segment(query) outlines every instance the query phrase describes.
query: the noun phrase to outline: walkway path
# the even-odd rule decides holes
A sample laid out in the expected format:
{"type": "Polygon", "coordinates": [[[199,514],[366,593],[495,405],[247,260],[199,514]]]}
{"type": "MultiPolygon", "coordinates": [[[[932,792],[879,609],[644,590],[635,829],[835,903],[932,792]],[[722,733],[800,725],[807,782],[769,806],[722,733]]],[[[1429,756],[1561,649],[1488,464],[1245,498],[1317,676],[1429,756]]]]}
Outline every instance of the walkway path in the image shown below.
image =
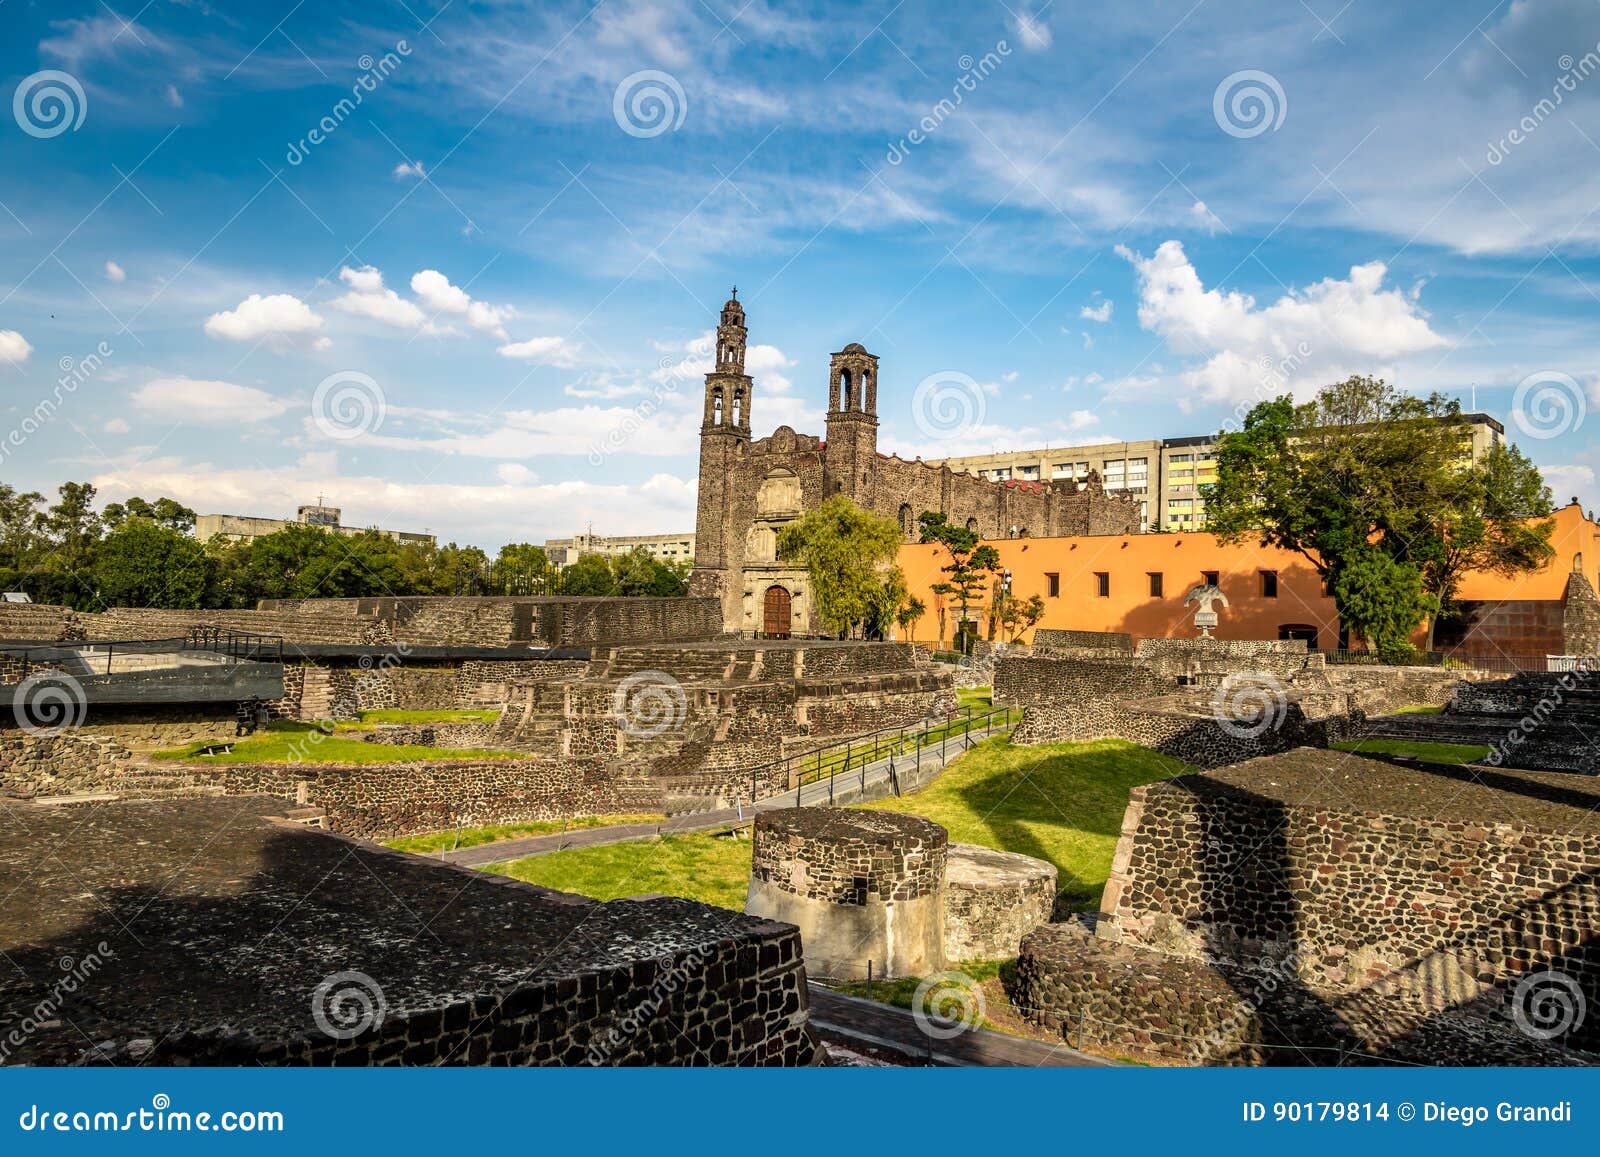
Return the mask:
{"type": "MultiPolygon", "coordinates": [[[[593,847],[698,831],[726,830],[750,822],[756,812],[796,806],[796,794],[793,790],[749,804],[675,816],[658,822],[621,824],[491,843],[458,850],[431,853],[437,858],[468,867],[482,867],[562,850],[593,847]]],[[[1009,729],[1001,727],[949,738],[944,749],[931,745],[920,752],[898,754],[856,770],[800,788],[798,804],[805,806],[848,803],[879,798],[893,793],[896,781],[904,791],[924,784],[973,744],[1009,729]],[[890,775],[891,762],[896,773],[892,782],[890,775]]]]}
{"type": "Polygon", "coordinates": [[[1118,1062],[1076,1051],[1071,1048],[983,1029],[972,1029],[944,1039],[928,1036],[911,1011],[842,994],[812,982],[809,987],[811,1024],[822,1032],[943,1065],[1014,1067],[1116,1067],[1118,1062]]]}

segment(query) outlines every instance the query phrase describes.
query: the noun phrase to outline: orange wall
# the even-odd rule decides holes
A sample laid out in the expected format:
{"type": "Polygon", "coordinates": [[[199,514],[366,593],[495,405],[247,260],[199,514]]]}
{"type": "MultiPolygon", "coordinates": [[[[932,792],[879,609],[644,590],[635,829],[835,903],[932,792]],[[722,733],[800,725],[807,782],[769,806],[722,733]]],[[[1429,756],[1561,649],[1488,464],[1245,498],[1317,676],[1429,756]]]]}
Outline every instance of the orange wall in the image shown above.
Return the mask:
{"type": "MultiPolygon", "coordinates": [[[[1036,627],[1129,633],[1136,637],[1192,637],[1198,634],[1192,623],[1195,607],[1183,605],[1188,592],[1201,582],[1202,571],[1217,571],[1229,605],[1217,608],[1220,623],[1213,634],[1223,639],[1276,639],[1282,625],[1303,624],[1319,628],[1318,646],[1326,649],[1338,646],[1338,619],[1332,599],[1322,594],[1320,579],[1310,562],[1296,553],[1251,544],[1223,545],[1211,533],[1181,533],[1017,539],[990,542],[1012,573],[1012,594],[1025,600],[1036,593],[1045,599],[1046,613],[1036,627]],[[1262,598],[1259,571],[1278,571],[1278,597],[1262,598]],[[1165,576],[1163,597],[1150,597],[1147,575],[1155,571],[1165,576]],[[1096,571],[1110,575],[1109,597],[1097,596],[1096,571]],[[1059,595],[1049,597],[1046,575],[1059,575],[1059,595]]],[[[1468,575],[1458,596],[1464,600],[1561,599],[1576,554],[1581,551],[1584,570],[1600,588],[1600,529],[1575,504],[1558,511],[1552,542],[1558,554],[1542,571],[1509,579],[1483,574],[1468,575]]],[[[939,641],[938,605],[945,605],[945,642],[953,638],[959,610],[951,597],[935,595],[930,588],[946,578],[940,569],[949,562],[948,552],[936,545],[909,544],[901,547],[899,561],[911,593],[929,608],[913,631],[914,641],[932,643],[939,641]]],[[[969,609],[987,638],[987,599],[969,609]]]]}

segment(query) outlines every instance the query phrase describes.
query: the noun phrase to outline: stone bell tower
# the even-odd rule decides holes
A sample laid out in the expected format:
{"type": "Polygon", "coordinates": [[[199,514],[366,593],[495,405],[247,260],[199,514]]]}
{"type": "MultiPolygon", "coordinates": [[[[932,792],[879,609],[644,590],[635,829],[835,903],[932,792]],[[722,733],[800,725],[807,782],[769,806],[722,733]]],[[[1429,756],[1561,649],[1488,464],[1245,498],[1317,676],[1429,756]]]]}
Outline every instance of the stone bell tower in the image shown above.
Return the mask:
{"type": "Polygon", "coordinates": [[[876,495],[877,473],[876,435],[877,431],[876,397],[878,380],[878,359],[858,343],[852,343],[831,356],[828,412],[826,416],[826,445],[824,462],[829,494],[842,493],[864,508],[873,509],[876,495]]]}
{"type": "Polygon", "coordinates": [[[694,573],[691,580],[692,593],[699,595],[722,595],[727,588],[726,573],[730,567],[736,568],[742,560],[728,542],[729,496],[727,489],[732,467],[746,453],[750,440],[750,403],[753,380],[744,372],[747,337],[744,309],[735,290],[722,309],[715,336],[713,369],[705,375],[704,411],[701,432],[694,573]]]}

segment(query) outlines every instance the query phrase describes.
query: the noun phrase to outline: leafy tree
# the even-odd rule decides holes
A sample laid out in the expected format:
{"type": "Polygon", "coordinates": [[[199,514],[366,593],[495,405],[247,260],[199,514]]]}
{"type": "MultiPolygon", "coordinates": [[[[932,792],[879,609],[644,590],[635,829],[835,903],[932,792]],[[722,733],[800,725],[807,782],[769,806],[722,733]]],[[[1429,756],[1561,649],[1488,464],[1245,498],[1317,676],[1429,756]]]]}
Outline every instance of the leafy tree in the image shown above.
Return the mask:
{"type": "Polygon", "coordinates": [[[817,617],[828,631],[846,637],[860,625],[870,634],[882,633],[905,598],[904,578],[895,564],[902,536],[897,521],[867,512],[843,495],[833,495],[803,517],[784,526],[777,537],[778,556],[805,565],[810,579],[817,617]]]}
{"type": "Polygon", "coordinates": [[[146,517],[129,517],[98,545],[95,572],[100,595],[109,606],[202,608],[208,588],[210,562],[204,549],[190,536],[146,517]]]}
{"type": "Polygon", "coordinates": [[[895,615],[895,620],[898,626],[906,632],[906,639],[911,639],[914,635],[916,625],[926,613],[927,607],[920,599],[910,595],[904,604],[895,615]]]}
{"type": "Polygon", "coordinates": [[[1046,605],[1042,596],[1036,594],[1025,600],[1021,600],[1008,593],[1002,598],[997,617],[1001,626],[1010,636],[1010,641],[1015,642],[1021,635],[1041,620],[1046,611],[1046,605]]]}
{"type": "Polygon", "coordinates": [[[1549,529],[1529,528],[1519,520],[1549,513],[1548,498],[1533,466],[1517,452],[1491,454],[1476,466],[1470,461],[1459,404],[1436,394],[1423,397],[1403,393],[1379,379],[1353,377],[1298,405],[1287,396],[1257,404],[1247,415],[1242,429],[1218,438],[1218,483],[1205,489],[1208,528],[1228,542],[1249,538],[1302,554],[1325,580],[1346,628],[1360,633],[1374,649],[1398,655],[1416,628],[1450,598],[1465,568],[1483,564],[1506,575],[1541,564],[1549,529]]]}
{"type": "Polygon", "coordinates": [[[183,533],[189,533],[193,531],[197,516],[195,511],[167,497],[162,497],[151,503],[139,496],[129,497],[126,503],[111,503],[106,505],[101,516],[105,526],[113,531],[129,518],[140,518],[183,533]]]}
{"type": "Polygon", "coordinates": [[[596,554],[580,556],[575,562],[565,567],[562,573],[565,594],[587,596],[612,596],[617,594],[616,580],[609,562],[605,556],[596,554]]]}
{"type": "MultiPolygon", "coordinates": [[[[981,544],[976,532],[950,522],[942,513],[926,511],[919,516],[922,542],[943,544],[952,561],[940,569],[950,577],[947,581],[933,586],[936,593],[953,595],[960,611],[957,630],[963,652],[969,650],[969,607],[980,599],[988,589],[989,577],[1000,569],[999,554],[993,547],[981,544]]],[[[941,625],[941,644],[943,640],[943,630],[941,625]]]]}

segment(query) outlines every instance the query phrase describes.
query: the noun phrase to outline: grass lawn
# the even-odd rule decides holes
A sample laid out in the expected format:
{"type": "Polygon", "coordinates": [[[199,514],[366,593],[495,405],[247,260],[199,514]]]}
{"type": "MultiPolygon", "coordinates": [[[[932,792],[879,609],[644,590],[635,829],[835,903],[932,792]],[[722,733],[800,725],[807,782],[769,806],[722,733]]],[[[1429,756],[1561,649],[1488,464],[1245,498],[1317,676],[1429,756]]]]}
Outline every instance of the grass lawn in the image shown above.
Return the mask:
{"type": "Polygon", "coordinates": [[[339,727],[330,734],[310,724],[276,720],[262,732],[232,742],[231,752],[213,755],[197,754],[205,748],[217,745],[211,741],[200,741],[178,748],[155,752],[152,758],[206,762],[249,763],[351,763],[364,764],[402,762],[436,759],[506,759],[527,758],[526,753],[486,750],[437,748],[414,745],[390,745],[370,743],[342,735],[339,727]]]}
{"type": "Polygon", "coordinates": [[[751,863],[750,841],[693,833],[650,840],[550,853],[485,868],[524,881],[606,901],[649,892],[685,897],[741,912],[744,908],[751,863]]]}
{"type": "Polygon", "coordinates": [[[1412,756],[1425,762],[1456,765],[1469,763],[1484,758],[1491,750],[1488,746],[1431,742],[1400,739],[1371,738],[1333,743],[1333,749],[1359,754],[1412,756]]]}
{"type": "Polygon", "coordinates": [[[992,687],[957,688],[958,704],[962,708],[971,707],[976,711],[982,709],[987,709],[993,706],[992,697],[992,687]]]}
{"type": "Polygon", "coordinates": [[[952,842],[971,843],[1034,856],[1057,866],[1059,889],[1075,907],[1093,907],[1106,881],[1131,787],[1191,772],[1193,768],[1121,739],[1017,748],[999,738],[981,742],[920,792],[863,806],[921,815],[947,828],[952,842]]]}
{"type": "MultiPolygon", "coordinates": [[[[922,815],[948,828],[953,841],[978,844],[1042,858],[1058,867],[1060,889],[1075,907],[1093,907],[1105,883],[1131,787],[1192,771],[1189,767],[1131,743],[1115,740],[1016,748],[998,738],[979,743],[920,793],[862,806],[922,815]]],[[[492,868],[523,880],[604,900],[647,892],[661,892],[742,910],[750,865],[749,842],[688,833],[655,841],[628,843],[535,856],[492,868]]]]}
{"type": "Polygon", "coordinates": [[[362,723],[419,724],[458,722],[462,723],[491,722],[497,719],[500,713],[498,709],[426,710],[385,709],[359,712],[362,723]]]}
{"type": "Polygon", "coordinates": [[[654,814],[625,814],[546,821],[533,821],[465,828],[458,832],[453,829],[385,841],[387,847],[413,853],[426,853],[457,848],[466,848],[513,839],[620,824],[662,821],[665,816],[654,814]]]}

